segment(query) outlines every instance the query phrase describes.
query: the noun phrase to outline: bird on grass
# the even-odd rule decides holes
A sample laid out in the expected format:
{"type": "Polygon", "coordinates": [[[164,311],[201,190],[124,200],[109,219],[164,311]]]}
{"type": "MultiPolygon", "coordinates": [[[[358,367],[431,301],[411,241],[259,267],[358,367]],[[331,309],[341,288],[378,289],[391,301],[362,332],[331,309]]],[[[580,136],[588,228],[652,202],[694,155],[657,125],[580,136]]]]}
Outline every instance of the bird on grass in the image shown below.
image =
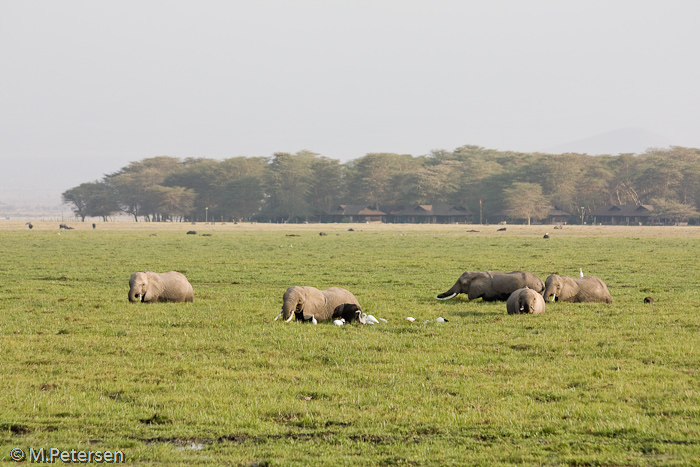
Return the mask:
{"type": "Polygon", "coordinates": [[[437,319],[436,317],[436,321],[442,323],[448,322],[448,320],[442,317],[438,317],[437,319]]]}
{"type": "Polygon", "coordinates": [[[374,325],[379,323],[379,320],[372,315],[370,315],[363,313],[362,316],[364,319],[366,324],[374,325]]]}
{"type": "Polygon", "coordinates": [[[336,326],[341,326],[345,324],[345,322],[344,318],[340,318],[342,319],[337,319],[333,321],[333,324],[336,326]]]}
{"type": "Polygon", "coordinates": [[[408,317],[404,319],[408,320],[406,321],[414,322],[415,320],[416,319],[412,317],[408,317]]]}
{"type": "Polygon", "coordinates": [[[318,323],[318,321],[314,318],[316,317],[312,315],[311,320],[312,324],[317,325],[318,323]]]}

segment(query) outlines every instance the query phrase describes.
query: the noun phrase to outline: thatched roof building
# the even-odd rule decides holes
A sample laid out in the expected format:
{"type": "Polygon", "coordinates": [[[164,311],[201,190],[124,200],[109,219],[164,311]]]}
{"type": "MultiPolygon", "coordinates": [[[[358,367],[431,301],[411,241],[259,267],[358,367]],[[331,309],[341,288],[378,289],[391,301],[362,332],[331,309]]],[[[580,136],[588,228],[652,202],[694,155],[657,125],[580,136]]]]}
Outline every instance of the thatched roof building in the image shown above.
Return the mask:
{"type": "Polygon", "coordinates": [[[391,213],[397,221],[411,223],[463,223],[467,222],[468,217],[474,214],[465,207],[448,204],[434,204],[432,205],[418,205],[391,213]]]}
{"type": "Polygon", "coordinates": [[[372,208],[365,205],[351,205],[341,204],[343,205],[338,205],[329,211],[328,216],[332,221],[337,222],[349,221],[350,222],[381,222],[386,213],[372,208]]]}
{"type": "Polygon", "coordinates": [[[650,222],[654,207],[651,205],[607,205],[596,208],[588,215],[593,218],[593,223],[612,224],[616,225],[627,224],[635,224],[639,223],[646,224],[650,222]]]}

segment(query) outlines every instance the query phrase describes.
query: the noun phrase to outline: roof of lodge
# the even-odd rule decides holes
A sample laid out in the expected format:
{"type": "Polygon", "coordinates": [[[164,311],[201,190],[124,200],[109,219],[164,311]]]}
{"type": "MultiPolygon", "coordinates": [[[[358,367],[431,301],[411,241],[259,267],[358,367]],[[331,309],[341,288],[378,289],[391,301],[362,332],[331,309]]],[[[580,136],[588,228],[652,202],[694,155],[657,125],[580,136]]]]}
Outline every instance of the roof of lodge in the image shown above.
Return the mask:
{"type": "Polygon", "coordinates": [[[465,207],[448,204],[434,204],[432,205],[418,205],[405,209],[393,212],[392,213],[393,215],[402,216],[464,216],[474,214],[465,207]]]}
{"type": "Polygon", "coordinates": [[[654,208],[652,205],[604,205],[593,210],[590,215],[597,216],[629,217],[645,217],[650,216],[654,208]]]}
{"type": "Polygon", "coordinates": [[[373,209],[366,205],[338,205],[329,211],[329,214],[334,215],[342,215],[349,216],[353,215],[370,216],[382,216],[387,214],[383,212],[378,210],[373,209]]]}

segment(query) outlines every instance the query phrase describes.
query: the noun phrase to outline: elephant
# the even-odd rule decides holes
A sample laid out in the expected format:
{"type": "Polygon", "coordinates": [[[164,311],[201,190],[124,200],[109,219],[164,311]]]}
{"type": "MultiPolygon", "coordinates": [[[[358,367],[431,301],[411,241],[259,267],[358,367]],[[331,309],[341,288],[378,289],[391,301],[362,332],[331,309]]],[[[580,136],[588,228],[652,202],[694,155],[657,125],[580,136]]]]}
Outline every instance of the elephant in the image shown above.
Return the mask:
{"type": "Polygon", "coordinates": [[[546,278],[545,284],[544,299],[548,301],[583,302],[599,302],[612,303],[612,298],[606,284],[600,279],[594,276],[574,277],[553,274],[546,278]]]}
{"type": "Polygon", "coordinates": [[[517,314],[522,313],[539,314],[545,312],[545,302],[542,295],[526,287],[514,291],[507,300],[507,310],[508,314],[517,314]]]}
{"type": "Polygon", "coordinates": [[[463,293],[468,295],[470,301],[481,297],[483,301],[506,301],[515,290],[526,287],[531,289],[538,293],[542,293],[544,289],[544,284],[538,276],[529,272],[517,271],[506,273],[491,271],[477,272],[467,271],[462,274],[452,288],[446,292],[439,294],[436,298],[442,300],[450,299],[458,294],[463,293]]]}
{"type": "Polygon", "coordinates": [[[136,272],[131,275],[129,282],[130,287],[128,298],[130,302],[134,302],[139,301],[148,303],[161,302],[193,302],[193,290],[192,286],[185,276],[179,272],[173,271],[162,273],[158,273],[150,271],[144,271],[142,272],[136,272]]]}
{"type": "Polygon", "coordinates": [[[301,321],[308,321],[314,318],[318,321],[344,318],[347,323],[355,319],[365,325],[359,303],[353,294],[344,288],[332,287],[322,291],[314,287],[306,286],[290,286],[283,295],[283,306],[276,319],[282,315],[286,323],[295,318],[301,321]]]}

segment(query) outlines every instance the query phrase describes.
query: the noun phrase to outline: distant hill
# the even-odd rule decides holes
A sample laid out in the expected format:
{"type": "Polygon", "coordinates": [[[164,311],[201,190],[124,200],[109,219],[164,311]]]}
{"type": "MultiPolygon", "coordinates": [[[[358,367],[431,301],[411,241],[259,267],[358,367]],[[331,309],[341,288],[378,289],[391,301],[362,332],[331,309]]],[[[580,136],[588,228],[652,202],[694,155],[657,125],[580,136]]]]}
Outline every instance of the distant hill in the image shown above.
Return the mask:
{"type": "Polygon", "coordinates": [[[641,128],[628,128],[615,130],[572,142],[547,148],[541,152],[554,154],[571,153],[577,153],[593,155],[601,155],[605,154],[614,155],[626,153],[631,153],[638,154],[643,153],[650,148],[667,148],[671,146],[670,140],[663,136],[648,130],[641,128]]]}

